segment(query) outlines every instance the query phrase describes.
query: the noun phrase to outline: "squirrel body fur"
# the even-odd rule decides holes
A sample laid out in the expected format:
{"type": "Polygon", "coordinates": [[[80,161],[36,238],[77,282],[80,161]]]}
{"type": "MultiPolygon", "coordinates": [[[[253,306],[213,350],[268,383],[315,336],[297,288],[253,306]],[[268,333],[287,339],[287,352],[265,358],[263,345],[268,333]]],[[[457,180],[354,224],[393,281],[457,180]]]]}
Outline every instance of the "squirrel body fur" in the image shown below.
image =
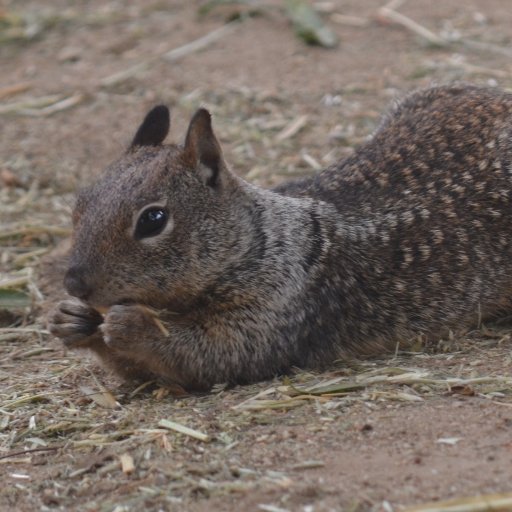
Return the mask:
{"type": "Polygon", "coordinates": [[[200,109],[191,121],[184,145],[162,145],[170,124],[166,107],[155,107],[142,123],[129,150],[88,188],[80,192],[73,215],[73,246],[64,285],[74,298],[63,300],[49,318],[50,330],[69,346],[94,350],[117,373],[130,380],[158,378],[190,389],[207,389],[216,383],[248,383],[288,372],[293,367],[321,368],[337,359],[403,347],[422,336],[433,339],[478,323],[478,319],[512,311],[512,95],[495,89],[453,84],[414,92],[389,111],[372,137],[349,157],[316,175],[266,190],[245,182],[227,169],[207,111],[200,109]]]}

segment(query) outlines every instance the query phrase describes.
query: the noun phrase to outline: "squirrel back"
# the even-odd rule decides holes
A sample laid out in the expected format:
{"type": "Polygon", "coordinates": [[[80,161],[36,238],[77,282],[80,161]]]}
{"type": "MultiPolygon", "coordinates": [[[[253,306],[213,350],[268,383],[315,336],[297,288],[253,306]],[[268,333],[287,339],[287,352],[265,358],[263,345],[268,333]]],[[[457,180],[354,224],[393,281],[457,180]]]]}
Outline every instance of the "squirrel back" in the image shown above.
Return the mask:
{"type": "MultiPolygon", "coordinates": [[[[378,311],[377,317],[384,321],[386,309],[391,312],[384,324],[393,325],[392,316],[396,315],[415,332],[436,335],[442,330],[467,326],[472,319],[475,324],[479,316],[495,315],[512,307],[511,255],[512,201],[512,95],[498,90],[467,85],[437,87],[412,93],[387,114],[369,142],[362,146],[350,157],[313,177],[277,187],[277,192],[298,197],[314,197],[335,206],[348,233],[343,240],[352,240],[357,284],[349,293],[364,292],[359,303],[362,318],[371,318],[370,311],[364,313],[365,305],[378,311]],[[368,286],[367,294],[361,289],[368,286]]],[[[378,330],[387,332],[383,324],[378,330]]]]}
{"type": "MultiPolygon", "coordinates": [[[[170,125],[166,108],[157,106],[142,123],[128,152],[108,169],[96,183],[80,193],[73,216],[74,228],[73,248],[65,283],[68,292],[82,301],[83,308],[112,311],[101,319],[95,316],[87,331],[94,343],[79,342],[97,352],[110,366],[129,378],[155,376],[193,388],[206,388],[217,382],[250,382],[288,371],[294,366],[320,368],[336,359],[406,345],[420,336],[439,338],[446,331],[466,328],[483,316],[492,316],[512,308],[512,95],[493,89],[459,85],[437,87],[414,93],[393,108],[370,139],[345,160],[312,177],[265,190],[241,180],[227,168],[208,113],[202,109],[193,117],[183,146],[162,144],[170,125]],[[159,309],[160,334],[130,324],[130,333],[108,327],[121,312],[138,307],[159,309]]],[[[78,334],[63,327],[74,308],[61,306],[49,322],[52,331],[73,346],[78,334]]]]}

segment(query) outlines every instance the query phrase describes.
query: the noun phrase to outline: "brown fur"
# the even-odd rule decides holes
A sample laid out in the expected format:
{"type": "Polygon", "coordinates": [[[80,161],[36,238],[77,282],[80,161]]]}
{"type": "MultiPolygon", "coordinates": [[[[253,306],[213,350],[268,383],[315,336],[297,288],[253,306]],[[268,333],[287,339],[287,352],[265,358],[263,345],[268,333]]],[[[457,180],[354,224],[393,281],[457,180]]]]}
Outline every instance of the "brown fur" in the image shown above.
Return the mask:
{"type": "Polygon", "coordinates": [[[420,335],[438,338],[445,329],[465,329],[483,315],[494,315],[512,307],[512,96],[495,89],[459,85],[433,88],[411,94],[387,115],[373,137],[350,157],[311,178],[283,184],[270,192],[246,183],[227,170],[207,112],[201,109],[192,119],[184,146],[160,144],[167,133],[165,111],[159,106],[140,127],[131,149],[88,189],[80,193],[74,215],[73,247],[66,282],[69,293],[80,298],[64,300],[49,318],[50,330],[69,346],[87,347],[98,353],[106,363],[128,379],[160,378],[193,389],[205,389],[218,382],[242,383],[268,378],[297,366],[320,367],[349,354],[361,354],[406,344],[420,335]],[[162,233],[140,238],[137,229],[146,207],[155,204],[170,217],[162,233]],[[94,313],[95,308],[108,310],[103,318],[94,313]],[[146,306],[159,310],[158,322],[146,306]]]}

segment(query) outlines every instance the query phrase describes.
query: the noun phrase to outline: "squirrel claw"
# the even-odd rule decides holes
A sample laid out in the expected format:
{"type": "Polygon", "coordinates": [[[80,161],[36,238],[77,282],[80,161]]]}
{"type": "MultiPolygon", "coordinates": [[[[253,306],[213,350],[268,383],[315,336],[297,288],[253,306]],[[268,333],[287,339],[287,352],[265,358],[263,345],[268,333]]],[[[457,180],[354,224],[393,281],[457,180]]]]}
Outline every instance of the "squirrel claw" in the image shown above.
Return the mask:
{"type": "Polygon", "coordinates": [[[91,339],[98,331],[98,327],[103,321],[102,315],[88,305],[76,300],[64,300],[59,303],[49,318],[48,324],[48,328],[51,334],[61,339],[66,347],[87,347],[90,343],[91,339]]]}

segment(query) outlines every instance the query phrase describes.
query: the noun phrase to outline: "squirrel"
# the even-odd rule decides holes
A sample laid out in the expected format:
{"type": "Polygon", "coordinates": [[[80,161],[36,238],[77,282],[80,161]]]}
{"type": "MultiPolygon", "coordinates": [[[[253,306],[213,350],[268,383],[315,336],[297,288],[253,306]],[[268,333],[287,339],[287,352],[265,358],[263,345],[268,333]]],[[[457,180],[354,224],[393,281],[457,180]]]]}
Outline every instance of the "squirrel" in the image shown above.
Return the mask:
{"type": "Polygon", "coordinates": [[[49,317],[49,330],[69,347],[91,349],[114,371],[131,382],[154,378],[192,390],[207,390],[217,383],[244,384],[283,375],[295,368],[323,369],[336,360],[405,347],[420,337],[439,339],[447,332],[471,328],[481,319],[512,311],[512,94],[493,88],[458,83],[415,91],[393,106],[370,138],[345,159],[315,175],[264,190],[237,177],[227,166],[207,110],[200,108],[191,119],[183,145],[163,144],[170,127],[169,109],[159,104],[146,115],[126,153],[108,168],[95,183],[80,192],[73,213],[72,247],[64,285],[71,298],[62,300],[49,317]]]}

